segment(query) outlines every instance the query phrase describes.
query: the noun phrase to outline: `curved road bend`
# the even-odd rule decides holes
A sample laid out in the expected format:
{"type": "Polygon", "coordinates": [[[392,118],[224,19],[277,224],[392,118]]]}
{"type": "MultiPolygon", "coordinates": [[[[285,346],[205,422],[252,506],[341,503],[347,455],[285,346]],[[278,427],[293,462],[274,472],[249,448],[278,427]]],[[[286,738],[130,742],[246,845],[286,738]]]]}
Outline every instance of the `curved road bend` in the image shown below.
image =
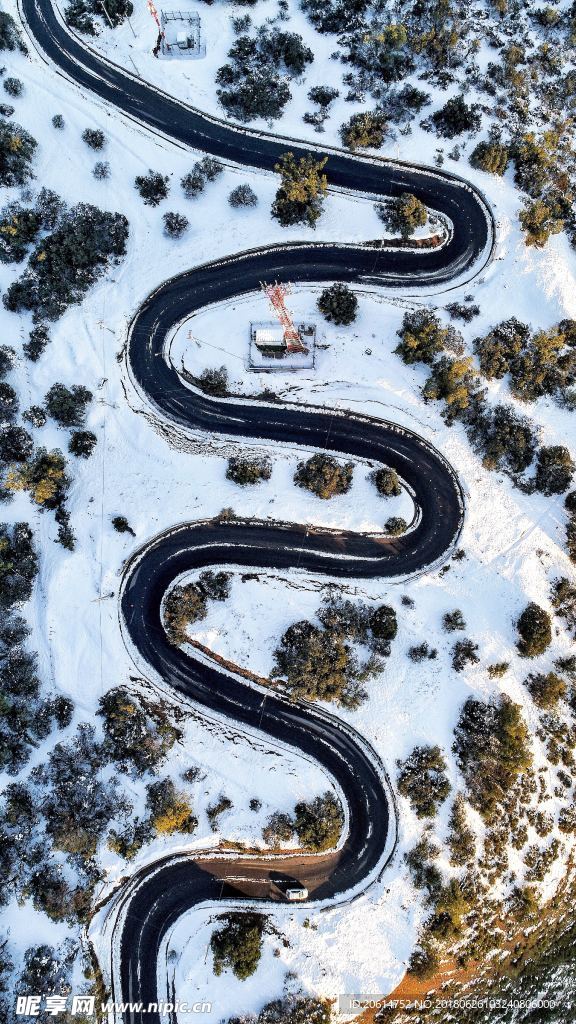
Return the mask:
{"type": "MultiPolygon", "coordinates": [[[[411,432],[374,418],[315,409],[209,399],[186,387],[168,360],[165,341],[176,324],[202,307],[257,288],[261,280],[288,279],[304,282],[338,280],[394,286],[446,286],[465,273],[475,277],[489,258],[494,237],[493,217],[478,191],[448,174],[331,151],[326,169],[331,185],[377,196],[409,190],[453,222],[454,233],[442,249],[415,252],[366,250],[359,246],[297,244],[251,251],[200,267],[164,283],[143,303],[130,328],[128,364],[135,384],[164,417],[184,427],[217,432],[229,437],[252,438],[332,450],[395,467],[414,493],[419,514],[414,529],[399,539],[321,531],[310,533],[298,526],[208,522],[180,527],[154,540],[126,566],[121,601],[123,625],[138,654],[165,682],[211,712],[290,745],[317,762],[340,784],[348,809],[349,829],[342,849],[318,856],[234,857],[176,857],[138,872],[121,893],[120,961],[113,973],[121,980],[116,999],[156,1002],[159,946],[173,924],[189,908],[220,897],[279,899],[288,879],[299,878],[317,899],[327,899],[367,883],[382,868],[391,847],[392,799],[382,764],[363,738],[328,713],[257,690],[241,680],[170,645],[161,624],[162,598],[177,576],[200,567],[225,564],[278,569],[300,568],[332,577],[388,577],[409,575],[437,561],[456,540],[464,511],[458,482],[450,466],[432,446],[411,432]]],[[[20,0],[24,17],[39,49],[69,78],[146,126],[178,142],[235,163],[270,170],[287,147],[297,154],[308,152],[313,146],[233,128],[183,105],[105,61],[70,35],[55,15],[49,0],[20,0]]],[[[126,1013],[125,1020],[154,1023],[156,1014],[126,1013]]]]}
{"type": "Polygon", "coordinates": [[[416,253],[386,253],[371,276],[380,284],[388,282],[388,273],[392,275],[391,284],[448,284],[468,271],[474,277],[490,258],[494,236],[494,222],[492,212],[479,190],[461,179],[442,171],[376,158],[368,158],[291,139],[279,139],[266,133],[235,127],[178,101],[108,61],[71,34],[55,14],[51,0],[19,0],[21,12],[39,51],[69,79],[143,125],[185,146],[208,153],[225,161],[263,170],[273,170],[280,156],[289,149],[298,156],[314,150],[328,156],[326,171],[331,186],[367,194],[373,197],[397,195],[404,191],[415,192],[426,205],[447,217],[456,226],[451,239],[442,249],[416,253]]]}

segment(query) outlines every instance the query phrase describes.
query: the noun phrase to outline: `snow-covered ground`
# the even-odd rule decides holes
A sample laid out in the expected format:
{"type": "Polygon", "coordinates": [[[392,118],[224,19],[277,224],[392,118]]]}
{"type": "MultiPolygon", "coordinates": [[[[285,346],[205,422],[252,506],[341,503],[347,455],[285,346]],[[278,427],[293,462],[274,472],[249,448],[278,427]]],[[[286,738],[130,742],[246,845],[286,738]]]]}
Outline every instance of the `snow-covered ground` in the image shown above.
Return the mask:
{"type": "MultiPolygon", "coordinates": [[[[99,439],[92,459],[75,461],[70,504],[78,546],[72,555],[56,545],[53,517],[36,513],[22,494],[1,512],[4,521],[31,520],[41,552],[41,576],[29,611],[46,686],[75,698],[75,721],[93,721],[99,696],[136,675],[118,623],[118,591],[123,563],[134,549],[172,524],[213,516],[227,506],[253,517],[300,521],[353,529],[377,529],[390,514],[409,516],[408,498],[383,501],[367,478],[368,467],[357,466],[351,495],[325,503],[292,486],[291,477],[302,450],[265,446],[274,463],[271,481],[243,490],[225,480],[226,456],[237,449],[207,435],[182,445],[170,444],[130,382],[121,354],[130,317],[147,294],[167,277],[200,262],[261,244],[295,238],[350,241],[376,237],[380,225],[370,202],[331,194],[315,233],[301,227],[283,231],[268,215],[276,184],[274,176],[229,168],[198,200],[187,202],[177,183],[196,157],[135,127],[58,76],[31,51],[30,59],[7,54],[6,64],[26,85],[13,116],[39,140],[34,187],[51,186],[69,202],[88,201],[129,216],[130,238],[127,259],[51,329],[52,343],[38,364],[20,360],[11,379],[25,406],[40,402],[54,380],[89,386],[95,395],[87,423],[99,439]],[[151,167],[171,176],[171,196],[154,210],[144,205],[133,187],[134,177],[151,167]],[[249,181],[260,198],[255,211],[231,211],[226,196],[240,181],[249,181]],[[191,228],[178,243],[162,234],[162,212],[186,212],[191,228]],[[103,154],[94,155],[80,139],[87,126],[103,128],[108,140],[103,154]],[[90,173],[96,158],[110,161],[111,179],[97,182],[90,173]],[[126,515],[137,538],[114,533],[111,516],[126,515]],[[67,123],[63,134],[51,128],[51,116],[61,111],[67,123]]],[[[399,633],[383,673],[369,685],[370,698],[356,714],[341,712],[374,744],[389,770],[418,743],[438,743],[449,753],[458,709],[470,692],[486,696],[503,690],[522,705],[531,728],[537,719],[522,682],[527,668],[514,652],[514,619],[529,599],[548,607],[549,579],[570,570],[563,544],[565,521],[561,498],[521,495],[506,478],[483,470],[460,427],[446,428],[436,405],[423,405],[420,393],[426,371],[405,367],[392,352],[407,299],[359,292],[360,315],[353,327],[333,329],[315,313],[316,289],[299,289],[290,301],[296,313],[317,318],[320,344],[315,370],[296,375],[247,373],[248,322],[268,318],[260,295],[204,312],[182,327],[172,345],[172,358],[193,373],[207,366],[227,365],[234,390],[254,393],[267,387],[290,399],[364,411],[405,424],[433,442],[457,469],[466,496],[466,519],[460,543],[467,558],[406,584],[351,582],[349,592],[370,601],[388,601],[398,610],[399,633]],[[441,630],[442,614],[461,607],[471,636],[480,645],[481,665],[459,675],[450,668],[449,639],[441,630]],[[437,660],[416,666],[406,658],[407,648],[426,639],[440,650],[437,660]],[[486,664],[509,659],[512,667],[501,681],[489,681],[486,664]],[[414,598],[413,609],[400,604],[403,592],[414,598]]],[[[179,998],[210,996],[215,1006],[211,1020],[257,1008],[281,991],[285,971],[295,971],[308,990],[328,996],[347,991],[388,992],[401,978],[425,912],[406,875],[401,856],[422,830],[405,800],[400,802],[400,849],[380,884],[356,904],[321,913],[305,908],[274,911],[272,917],[291,945],[268,938],[262,965],[250,982],[211,978],[207,915],[197,912],[181,921],[172,936],[179,998]]],[[[267,814],[325,790],[327,781],[315,766],[284,751],[270,751],[233,730],[193,716],[166,769],[175,776],[195,763],[202,767],[191,793],[200,826],[190,841],[160,839],[144,850],[135,865],[173,849],[207,847],[220,838],[256,843],[267,814]],[[204,811],[222,791],[234,801],[214,836],[204,811]],[[263,801],[258,814],[248,809],[251,796],[263,801]]],[[[526,250],[515,221],[520,200],[508,174],[503,181],[448,163],[485,189],[499,220],[497,258],[477,282],[429,300],[439,306],[473,291],[482,314],[463,330],[467,345],[496,321],[514,315],[539,329],[576,314],[575,261],[564,235],[552,239],[544,251],[526,250]]],[[[295,572],[287,579],[264,577],[246,583],[235,577],[230,602],[213,605],[195,636],[218,653],[258,673],[268,673],[277,637],[295,619],[313,616],[321,600],[321,583],[295,572]]],[[[140,74],[207,110],[217,112],[211,80],[232,39],[227,5],[190,4],[201,13],[208,50],[206,61],[170,64],[147,55],[156,30],[142,2],[132,19],[137,39],[128,26],[101,36],[115,60],[133,59],[140,74]]],[[[45,924],[26,907],[11,907],[11,936],[20,950],[33,940],[59,941],[62,927],[45,924]]],[[[573,433],[572,416],[548,400],[530,407],[547,443],[564,443],[573,433]]],[[[316,61],[307,72],[307,86],[323,82],[333,39],[313,32],[316,61]]],[[[402,145],[401,156],[432,163],[434,139],[417,129],[402,145]]],[[[2,337],[19,351],[31,323],[0,308],[2,337]]],[[[305,137],[301,99],[294,100],[277,130],[305,137]]],[[[310,139],[337,143],[336,126],[357,108],[338,100],[326,134],[310,139]]],[[[67,435],[52,424],[34,432],[36,443],[66,449],[67,435]]],[[[126,864],[107,851],[102,856],[111,885],[126,872],[126,864]]],[[[0,266],[2,291],[19,273],[19,268],[0,266]]],[[[295,11],[289,27],[312,36],[302,14],[295,11]]],[[[569,652],[565,636],[557,635],[550,658],[569,652]]],[[[443,808],[436,828],[443,835],[448,809],[443,808]]],[[[36,750],[31,764],[43,760],[45,745],[36,750]]],[[[490,392],[506,394],[506,384],[493,384],[490,392]]],[[[257,4],[255,18],[266,17],[265,4],[257,4]]],[[[536,769],[544,759],[536,740],[536,769]]],[[[544,888],[550,892],[561,865],[544,888]]],[[[452,760],[450,781],[459,785],[452,760]]],[[[553,796],[544,806],[555,814],[553,796]]],[[[396,156],[394,143],[382,151],[396,156]]]]}

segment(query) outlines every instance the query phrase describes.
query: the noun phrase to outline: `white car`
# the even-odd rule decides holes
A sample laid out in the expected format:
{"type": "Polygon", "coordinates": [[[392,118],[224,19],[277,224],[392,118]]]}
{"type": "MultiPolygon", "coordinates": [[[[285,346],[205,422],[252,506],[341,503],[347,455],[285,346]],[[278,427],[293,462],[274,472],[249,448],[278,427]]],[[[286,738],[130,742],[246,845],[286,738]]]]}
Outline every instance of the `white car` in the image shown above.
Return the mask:
{"type": "Polygon", "coordinates": [[[307,888],[303,887],[296,888],[290,888],[285,891],[286,899],[289,901],[302,901],[307,899],[309,894],[307,888]]]}

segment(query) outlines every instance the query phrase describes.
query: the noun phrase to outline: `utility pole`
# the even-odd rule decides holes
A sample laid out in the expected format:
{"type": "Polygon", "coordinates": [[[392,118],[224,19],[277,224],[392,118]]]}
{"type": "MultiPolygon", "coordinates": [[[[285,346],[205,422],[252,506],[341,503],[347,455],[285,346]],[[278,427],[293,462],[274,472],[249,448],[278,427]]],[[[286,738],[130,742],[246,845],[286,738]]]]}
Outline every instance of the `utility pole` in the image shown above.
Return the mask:
{"type": "Polygon", "coordinates": [[[114,25],[109,14],[105,4],[104,0],[100,0],[103,9],[109,24],[112,29],[114,28],[114,25]]]}

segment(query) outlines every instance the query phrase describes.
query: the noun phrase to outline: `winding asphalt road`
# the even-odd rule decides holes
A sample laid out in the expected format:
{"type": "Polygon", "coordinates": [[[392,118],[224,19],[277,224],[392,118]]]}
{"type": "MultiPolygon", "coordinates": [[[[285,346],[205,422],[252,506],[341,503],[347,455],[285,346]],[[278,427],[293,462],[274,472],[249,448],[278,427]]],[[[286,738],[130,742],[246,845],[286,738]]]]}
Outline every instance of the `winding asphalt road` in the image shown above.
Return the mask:
{"type": "MultiPolygon", "coordinates": [[[[449,242],[434,251],[376,250],[355,246],[302,243],[250,251],[201,266],[164,283],[145,301],[131,324],[127,353],[129,371],[136,388],[155,408],[159,416],[186,429],[334,451],[394,467],[413,492],[417,513],[413,528],[401,539],[308,529],[291,524],[213,521],[181,526],[153,540],[126,565],[121,594],[121,619],[127,642],[162,681],[218,717],[292,747],[319,764],[338,782],[347,805],[348,829],[342,848],[319,856],[178,856],[136,874],[116,900],[120,955],[114,971],[116,999],[156,1002],[158,957],[162,941],[181,915],[201,902],[224,897],[278,899],[288,879],[299,878],[318,901],[364,887],[383,870],[395,842],[393,799],[382,762],[364,739],[329,713],[267,693],[170,645],[162,625],[161,608],[164,595],[178,576],[204,566],[229,565],[288,571],[292,567],[340,578],[408,576],[437,562],[456,540],[462,523],[463,503],[457,477],[439,452],[412,432],[381,420],[306,406],[289,406],[206,397],[185,384],[170,361],[167,340],[179,322],[207,305],[258,289],[261,280],[323,281],[342,280],[398,287],[441,289],[477,275],[491,256],[494,234],[493,218],[481,194],[462,180],[432,170],[330,151],[326,169],[331,186],[376,197],[410,190],[453,223],[449,242]]],[[[270,170],[288,147],[297,155],[314,147],[234,128],[183,105],[106,61],[72,36],[55,15],[50,0],[21,0],[22,15],[38,51],[65,76],[143,125],[183,145],[241,165],[270,170]]],[[[157,1015],[131,1010],[124,1015],[128,1021],[155,1021],[157,1015]]]]}

